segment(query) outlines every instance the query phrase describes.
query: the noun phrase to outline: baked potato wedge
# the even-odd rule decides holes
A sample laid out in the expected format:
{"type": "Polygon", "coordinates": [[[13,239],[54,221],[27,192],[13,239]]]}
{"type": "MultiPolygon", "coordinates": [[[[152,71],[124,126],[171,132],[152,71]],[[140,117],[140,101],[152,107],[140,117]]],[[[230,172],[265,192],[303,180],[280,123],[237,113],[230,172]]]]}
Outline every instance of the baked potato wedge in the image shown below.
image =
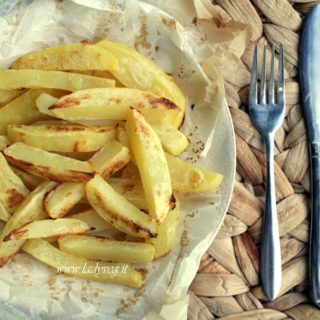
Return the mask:
{"type": "Polygon", "coordinates": [[[27,188],[31,191],[33,190],[43,182],[44,182],[45,179],[31,174],[27,172],[23,171],[12,166],[11,167],[14,172],[22,181],[27,188]]]}
{"type": "Polygon", "coordinates": [[[140,180],[141,180],[141,177],[138,169],[135,163],[131,162],[122,170],[121,174],[121,178],[135,179],[140,180]]]}
{"type": "Polygon", "coordinates": [[[87,161],[92,165],[95,172],[101,176],[106,179],[108,178],[128,164],[130,160],[130,157],[128,148],[122,145],[115,140],[107,142],[104,147],[94,154],[94,156],[87,161]]]}
{"type": "Polygon", "coordinates": [[[0,151],[3,151],[6,147],[10,145],[10,142],[7,136],[2,135],[1,137],[0,135],[0,151]]]}
{"type": "MultiPolygon", "coordinates": [[[[114,190],[123,196],[131,203],[138,208],[147,213],[148,208],[141,180],[140,179],[112,177],[106,180],[114,190]]],[[[87,199],[83,198],[81,202],[87,203],[87,199]]]]}
{"type": "Polygon", "coordinates": [[[14,90],[0,90],[0,107],[4,106],[5,105],[18,97],[24,93],[25,93],[26,90],[22,89],[18,89],[14,90]]]}
{"type": "Polygon", "coordinates": [[[26,241],[24,240],[11,240],[13,241],[1,242],[0,243],[0,268],[2,267],[11,261],[15,255],[20,249],[24,243],[26,241]]]}
{"type": "MultiPolygon", "coordinates": [[[[52,117],[56,117],[54,113],[50,110],[49,111],[49,107],[53,104],[58,101],[58,99],[46,93],[42,93],[36,100],[36,107],[39,112],[44,115],[46,115],[52,117]]],[[[34,124],[37,125],[39,124],[39,121],[38,121],[34,124]]],[[[52,121],[62,121],[57,119],[56,119],[52,121]]],[[[41,125],[41,120],[40,123],[41,125]]]]}
{"type": "Polygon", "coordinates": [[[146,121],[139,111],[132,109],[129,114],[127,121],[127,132],[134,157],[141,176],[142,183],[147,201],[149,214],[157,220],[158,224],[162,222],[172,206],[174,206],[174,197],[172,193],[171,181],[168,167],[164,152],[162,148],[161,143],[157,135],[152,128],[146,121]]]}
{"type": "Polygon", "coordinates": [[[148,208],[145,195],[142,184],[141,180],[129,178],[109,178],[107,181],[114,190],[125,197],[127,200],[137,207],[143,210],[147,210],[148,208]]]}
{"type": "Polygon", "coordinates": [[[155,250],[152,244],[140,242],[118,241],[104,238],[85,235],[67,235],[59,238],[58,243],[61,250],[77,256],[93,260],[103,260],[117,262],[138,263],[145,264],[151,262],[153,259],[155,250]]]}
{"type": "Polygon", "coordinates": [[[165,151],[175,156],[179,155],[181,153],[188,147],[189,143],[189,142],[185,135],[176,128],[173,126],[169,124],[163,124],[161,125],[154,125],[153,128],[157,134],[165,151]]]}
{"type": "Polygon", "coordinates": [[[86,185],[87,198],[90,204],[102,218],[113,225],[118,230],[131,235],[143,238],[155,237],[157,234],[157,226],[155,220],[152,219],[146,214],[140,210],[131,203],[122,195],[116,192],[103,178],[98,175],[96,175],[94,179],[90,180],[86,185]]]}
{"type": "Polygon", "coordinates": [[[223,175],[208,170],[191,164],[167,153],[165,154],[170,174],[172,185],[173,190],[183,192],[196,193],[209,192],[218,189],[223,179],[223,175]]]}
{"type": "Polygon", "coordinates": [[[9,262],[12,258],[19,250],[23,244],[24,244],[25,240],[12,240],[4,242],[3,241],[12,231],[32,221],[44,219],[48,216],[43,207],[43,201],[45,194],[51,190],[57,183],[51,182],[45,182],[37,187],[21,204],[10,218],[2,231],[0,238],[0,267],[4,266],[5,264],[9,262]]]}
{"type": "Polygon", "coordinates": [[[114,77],[112,73],[108,71],[98,70],[92,70],[92,76],[100,77],[110,79],[115,80],[115,86],[118,87],[124,87],[124,85],[114,77]]]}
{"type": "Polygon", "coordinates": [[[29,194],[29,190],[25,186],[21,179],[17,176],[7,162],[5,158],[1,152],[0,154],[0,174],[1,178],[0,189],[0,202],[9,213],[13,213],[20,204],[29,194]]]}
{"type": "Polygon", "coordinates": [[[56,186],[55,182],[46,181],[44,182],[28,195],[16,210],[9,220],[6,224],[2,232],[1,236],[1,240],[5,239],[12,231],[21,227],[26,224],[31,222],[35,220],[40,220],[45,218],[48,216],[44,209],[43,202],[45,195],[49,192],[56,186]]]}
{"type": "Polygon", "coordinates": [[[95,45],[84,43],[65,43],[65,44],[43,49],[38,51],[32,52],[19,58],[11,65],[11,69],[30,69],[53,70],[115,70],[119,68],[118,62],[111,53],[108,52],[95,45]]]}
{"type": "Polygon", "coordinates": [[[82,161],[86,161],[90,159],[90,158],[94,156],[95,152],[56,152],[59,154],[63,156],[65,156],[74,159],[82,161]]]}
{"type": "Polygon", "coordinates": [[[182,92],[174,82],[170,76],[169,76],[152,61],[135,50],[120,43],[114,42],[107,40],[102,40],[96,44],[100,46],[113,55],[117,60],[121,68],[114,70],[110,70],[114,77],[127,87],[134,88],[151,92],[157,95],[171,100],[180,108],[180,112],[176,116],[175,120],[170,123],[177,127],[181,125],[184,115],[185,105],[186,103],[185,98],[182,92]]]}
{"type": "Polygon", "coordinates": [[[7,160],[12,166],[37,176],[60,182],[83,182],[88,180],[92,177],[93,169],[88,162],[73,159],[53,153],[51,153],[35,147],[29,146],[20,142],[16,142],[4,150],[4,153],[7,160]]]}
{"type": "Polygon", "coordinates": [[[109,223],[103,219],[101,217],[94,209],[90,209],[74,214],[68,217],[78,219],[87,223],[90,227],[94,229],[93,231],[99,231],[114,230],[114,227],[109,223]]]}
{"type": "Polygon", "coordinates": [[[116,140],[124,146],[128,148],[130,150],[131,147],[129,141],[126,131],[125,124],[123,121],[124,125],[117,123],[115,127],[115,136],[116,140]]]}
{"type": "Polygon", "coordinates": [[[158,234],[157,238],[147,239],[146,241],[154,246],[155,250],[154,259],[158,259],[169,254],[176,244],[177,236],[177,227],[179,223],[180,217],[180,202],[179,198],[177,194],[175,194],[176,201],[176,205],[174,209],[170,210],[168,214],[164,220],[159,227],[158,234]]]}
{"type": "Polygon", "coordinates": [[[60,125],[9,125],[7,128],[8,132],[8,136],[11,142],[22,142],[29,145],[40,148],[47,151],[62,152],[89,152],[96,151],[102,148],[104,145],[115,137],[115,132],[113,127],[87,127],[75,124],[70,124],[68,125],[62,124],[60,125]]]}
{"type": "Polygon", "coordinates": [[[31,222],[25,225],[18,229],[13,230],[7,237],[6,235],[5,241],[16,240],[22,240],[42,238],[61,236],[66,235],[83,233],[91,229],[89,225],[83,221],[77,219],[71,218],[60,218],[58,219],[47,219],[36,221],[31,222]]]}
{"type": "Polygon", "coordinates": [[[63,217],[85,196],[85,188],[84,183],[74,183],[66,182],[58,185],[45,197],[44,204],[46,210],[49,216],[54,219],[63,217]]]}
{"type": "Polygon", "coordinates": [[[44,92],[43,90],[29,90],[24,93],[0,109],[0,134],[3,135],[7,134],[7,126],[11,124],[29,124],[36,121],[48,119],[48,115],[42,113],[37,109],[36,104],[36,100],[40,94],[44,92]]]}
{"type": "Polygon", "coordinates": [[[7,222],[9,220],[11,215],[9,213],[1,202],[0,203],[0,220],[7,222]]]}
{"type": "Polygon", "coordinates": [[[40,88],[58,89],[70,91],[74,91],[92,88],[106,88],[115,86],[115,82],[114,80],[73,73],[58,71],[35,70],[31,69],[23,69],[19,70],[0,70],[0,89],[9,90],[23,88],[37,89],[40,88]]]}
{"type": "Polygon", "coordinates": [[[126,120],[131,107],[141,111],[149,123],[172,123],[180,109],[172,102],[167,99],[160,98],[151,93],[136,89],[126,88],[94,88],[96,89],[81,90],[65,96],[60,99],[47,108],[39,106],[41,100],[37,100],[38,108],[43,110],[47,109],[47,113],[61,119],[75,122],[81,120],[126,120]]]}
{"type": "Polygon", "coordinates": [[[133,264],[119,263],[115,263],[99,261],[99,267],[100,269],[95,272],[94,271],[97,267],[97,261],[93,261],[88,259],[78,257],[60,250],[45,240],[39,239],[30,239],[32,240],[27,240],[22,249],[40,261],[54,268],[56,268],[58,273],[64,273],[69,274],[90,280],[127,285],[137,288],[142,285],[142,273],[134,269],[133,264]]]}

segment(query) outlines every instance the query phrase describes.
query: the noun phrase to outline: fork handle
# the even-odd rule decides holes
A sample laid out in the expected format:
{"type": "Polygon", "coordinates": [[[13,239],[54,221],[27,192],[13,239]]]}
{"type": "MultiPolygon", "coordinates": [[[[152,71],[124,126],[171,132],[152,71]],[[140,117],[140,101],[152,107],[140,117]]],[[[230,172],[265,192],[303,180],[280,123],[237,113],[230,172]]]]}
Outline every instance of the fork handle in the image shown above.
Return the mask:
{"type": "Polygon", "coordinates": [[[261,260],[260,275],[262,287],[266,295],[269,300],[274,300],[277,296],[280,290],[281,284],[281,261],[280,244],[278,223],[276,201],[274,170],[274,132],[264,137],[266,145],[267,161],[267,174],[266,189],[265,210],[263,220],[261,251],[261,260]]]}
{"type": "Polygon", "coordinates": [[[311,165],[311,187],[312,189],[311,193],[312,197],[311,204],[311,219],[310,242],[310,259],[309,263],[310,275],[310,293],[313,301],[319,308],[320,306],[320,240],[320,174],[320,143],[313,143],[310,145],[311,165]]]}

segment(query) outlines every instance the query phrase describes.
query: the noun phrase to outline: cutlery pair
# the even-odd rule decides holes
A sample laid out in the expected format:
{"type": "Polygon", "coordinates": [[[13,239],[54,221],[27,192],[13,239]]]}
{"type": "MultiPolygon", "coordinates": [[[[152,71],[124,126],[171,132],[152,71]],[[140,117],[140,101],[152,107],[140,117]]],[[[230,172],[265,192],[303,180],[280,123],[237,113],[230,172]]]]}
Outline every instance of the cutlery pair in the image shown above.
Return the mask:
{"type": "MultiPolygon", "coordinates": [[[[281,258],[274,178],[274,150],[273,146],[275,133],[283,121],[285,112],[284,52],[283,44],[279,45],[279,58],[278,77],[275,86],[274,70],[275,49],[272,45],[272,53],[268,94],[266,86],[266,48],[264,48],[260,91],[258,95],[258,72],[257,49],[255,49],[249,99],[249,112],[252,121],[265,140],[267,159],[267,173],[266,190],[265,211],[263,219],[263,224],[261,248],[261,264],[260,275],[262,287],[268,299],[272,300],[276,298],[280,290],[281,284],[281,258]]],[[[309,263],[310,295],[315,305],[320,308],[320,67],[320,43],[319,39],[320,27],[320,5],[316,5],[311,11],[304,23],[300,43],[300,55],[299,64],[301,91],[304,108],[304,114],[308,131],[311,172],[311,217],[309,263]]]]}

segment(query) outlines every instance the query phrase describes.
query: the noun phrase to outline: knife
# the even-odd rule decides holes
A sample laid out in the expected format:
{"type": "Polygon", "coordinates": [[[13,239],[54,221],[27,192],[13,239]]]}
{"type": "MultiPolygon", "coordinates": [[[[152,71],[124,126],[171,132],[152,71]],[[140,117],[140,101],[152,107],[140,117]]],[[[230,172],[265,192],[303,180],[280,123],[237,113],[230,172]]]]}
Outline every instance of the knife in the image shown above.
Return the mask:
{"type": "Polygon", "coordinates": [[[309,141],[309,145],[311,172],[311,217],[309,263],[310,293],[312,300],[319,309],[320,305],[320,5],[316,5],[310,12],[306,18],[302,30],[299,51],[300,82],[301,86],[302,101],[304,108],[304,115],[306,123],[309,141]]]}

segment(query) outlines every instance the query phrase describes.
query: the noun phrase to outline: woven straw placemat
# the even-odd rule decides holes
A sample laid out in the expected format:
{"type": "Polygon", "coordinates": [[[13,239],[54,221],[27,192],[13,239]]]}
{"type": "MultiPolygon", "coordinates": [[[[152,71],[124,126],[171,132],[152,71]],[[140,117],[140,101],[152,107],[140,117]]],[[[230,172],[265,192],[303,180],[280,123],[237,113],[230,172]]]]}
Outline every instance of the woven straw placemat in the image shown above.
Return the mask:
{"type": "Polygon", "coordinates": [[[237,172],[232,201],[223,224],[216,238],[202,258],[198,272],[189,290],[190,298],[188,313],[188,319],[193,320],[221,319],[226,320],[271,320],[276,319],[315,320],[320,319],[320,311],[311,304],[308,294],[308,274],[307,270],[310,187],[308,149],[305,127],[299,96],[298,69],[298,52],[299,32],[304,17],[311,8],[320,1],[300,0],[214,0],[213,4],[218,5],[234,20],[248,24],[252,29],[252,40],[241,59],[241,63],[232,79],[225,79],[226,96],[235,128],[237,149],[237,172]],[[271,42],[278,48],[281,42],[285,44],[286,68],[286,117],[282,126],[277,132],[275,142],[276,161],[275,170],[283,272],[283,279],[279,297],[271,302],[267,302],[259,284],[259,252],[261,228],[261,217],[263,213],[264,190],[266,161],[261,137],[250,121],[247,104],[252,60],[255,45],[258,45],[260,60],[263,53],[263,47],[267,45],[267,59],[271,58],[271,42]]]}

